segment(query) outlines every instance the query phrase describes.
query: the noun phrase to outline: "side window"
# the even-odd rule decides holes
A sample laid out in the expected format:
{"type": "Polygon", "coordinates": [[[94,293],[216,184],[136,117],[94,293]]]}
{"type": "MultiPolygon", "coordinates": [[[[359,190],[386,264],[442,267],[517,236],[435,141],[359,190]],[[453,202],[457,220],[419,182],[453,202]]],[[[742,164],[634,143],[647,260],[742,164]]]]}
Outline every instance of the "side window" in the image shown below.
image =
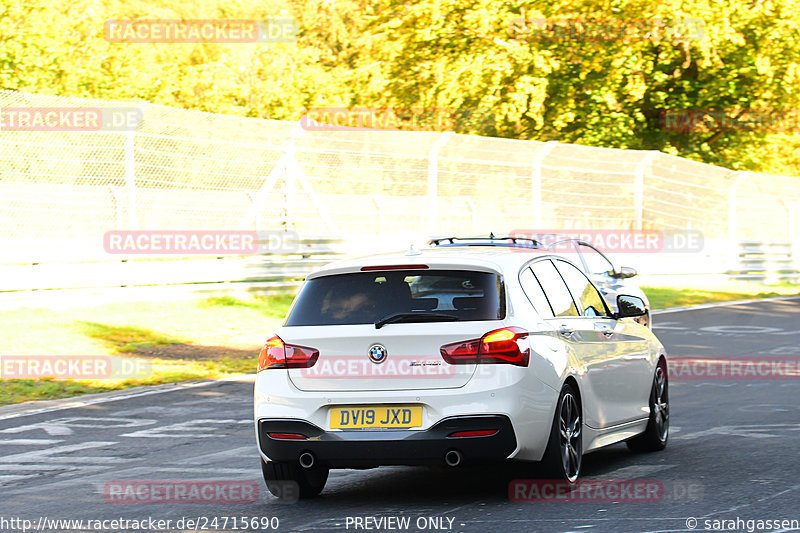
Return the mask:
{"type": "Polygon", "coordinates": [[[550,260],[545,260],[532,264],[531,269],[540,285],[544,291],[552,309],[554,316],[579,316],[578,309],[563,280],[550,260]]]}
{"type": "Polygon", "coordinates": [[[534,308],[544,319],[553,318],[553,312],[549,303],[538,281],[532,272],[530,268],[525,268],[520,274],[520,281],[523,291],[531,302],[534,308]]]}
{"type": "Polygon", "coordinates": [[[572,265],[563,261],[555,261],[559,272],[561,273],[570,291],[575,299],[580,302],[583,312],[583,316],[588,316],[592,317],[601,316],[606,316],[606,310],[601,295],[582,272],[572,265]]]}
{"type": "Polygon", "coordinates": [[[610,261],[594,248],[586,245],[579,245],[578,249],[584,262],[589,272],[593,274],[603,274],[614,270],[613,266],[610,261]]]}

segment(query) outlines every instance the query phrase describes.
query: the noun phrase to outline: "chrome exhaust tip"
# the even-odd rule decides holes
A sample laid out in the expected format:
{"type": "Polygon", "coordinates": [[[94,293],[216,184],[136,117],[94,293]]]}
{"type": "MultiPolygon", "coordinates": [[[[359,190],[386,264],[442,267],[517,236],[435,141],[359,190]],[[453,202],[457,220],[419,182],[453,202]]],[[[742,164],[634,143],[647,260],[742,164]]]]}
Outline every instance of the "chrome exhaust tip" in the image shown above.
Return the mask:
{"type": "Polygon", "coordinates": [[[300,455],[299,459],[299,463],[302,468],[308,469],[313,467],[315,463],[315,456],[310,452],[305,452],[300,455]]]}
{"type": "Polygon", "coordinates": [[[444,454],[444,459],[446,464],[451,467],[455,467],[460,465],[463,459],[463,456],[461,452],[457,450],[449,450],[444,454]]]}

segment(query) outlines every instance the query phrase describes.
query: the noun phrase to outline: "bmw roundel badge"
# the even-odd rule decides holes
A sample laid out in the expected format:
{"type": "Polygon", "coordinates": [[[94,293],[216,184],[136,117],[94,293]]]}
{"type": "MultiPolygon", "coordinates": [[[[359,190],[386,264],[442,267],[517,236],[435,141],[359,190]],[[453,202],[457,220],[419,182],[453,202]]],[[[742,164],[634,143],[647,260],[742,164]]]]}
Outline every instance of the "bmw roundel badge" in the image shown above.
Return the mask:
{"type": "Polygon", "coordinates": [[[383,345],[379,344],[375,344],[370,347],[368,351],[368,355],[370,359],[373,363],[378,364],[382,363],[387,359],[388,353],[386,349],[383,345]]]}

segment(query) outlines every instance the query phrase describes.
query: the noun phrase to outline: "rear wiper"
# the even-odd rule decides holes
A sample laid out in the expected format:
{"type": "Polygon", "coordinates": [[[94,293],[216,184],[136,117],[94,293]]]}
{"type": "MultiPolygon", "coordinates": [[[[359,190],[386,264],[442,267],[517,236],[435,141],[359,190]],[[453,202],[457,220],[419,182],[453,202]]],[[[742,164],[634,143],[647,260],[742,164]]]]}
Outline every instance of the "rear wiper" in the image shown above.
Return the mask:
{"type": "Polygon", "coordinates": [[[409,322],[413,322],[418,321],[422,322],[435,321],[457,321],[458,317],[450,314],[431,312],[404,312],[400,313],[394,313],[383,317],[375,321],[375,328],[379,329],[385,325],[391,323],[408,321],[409,322]]]}

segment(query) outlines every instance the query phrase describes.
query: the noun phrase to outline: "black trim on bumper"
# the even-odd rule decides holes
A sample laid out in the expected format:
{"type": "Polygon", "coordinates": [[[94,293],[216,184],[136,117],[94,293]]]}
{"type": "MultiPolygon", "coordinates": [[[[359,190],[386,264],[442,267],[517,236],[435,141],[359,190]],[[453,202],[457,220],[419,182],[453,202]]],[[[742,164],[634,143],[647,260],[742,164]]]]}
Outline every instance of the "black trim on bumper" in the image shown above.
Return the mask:
{"type": "Polygon", "coordinates": [[[262,419],[258,421],[259,442],[262,452],[274,461],[295,462],[306,451],[313,453],[318,461],[332,468],[358,468],[386,465],[411,465],[444,464],[444,454],[450,450],[459,450],[463,455],[465,463],[506,459],[516,448],[517,442],[510,419],[503,415],[453,416],[442,420],[426,430],[360,430],[326,431],[306,421],[295,419],[262,419]],[[498,430],[494,435],[474,437],[449,437],[452,433],[471,430],[498,430]],[[267,433],[299,433],[307,436],[308,440],[289,440],[270,438],[267,433]]]}

